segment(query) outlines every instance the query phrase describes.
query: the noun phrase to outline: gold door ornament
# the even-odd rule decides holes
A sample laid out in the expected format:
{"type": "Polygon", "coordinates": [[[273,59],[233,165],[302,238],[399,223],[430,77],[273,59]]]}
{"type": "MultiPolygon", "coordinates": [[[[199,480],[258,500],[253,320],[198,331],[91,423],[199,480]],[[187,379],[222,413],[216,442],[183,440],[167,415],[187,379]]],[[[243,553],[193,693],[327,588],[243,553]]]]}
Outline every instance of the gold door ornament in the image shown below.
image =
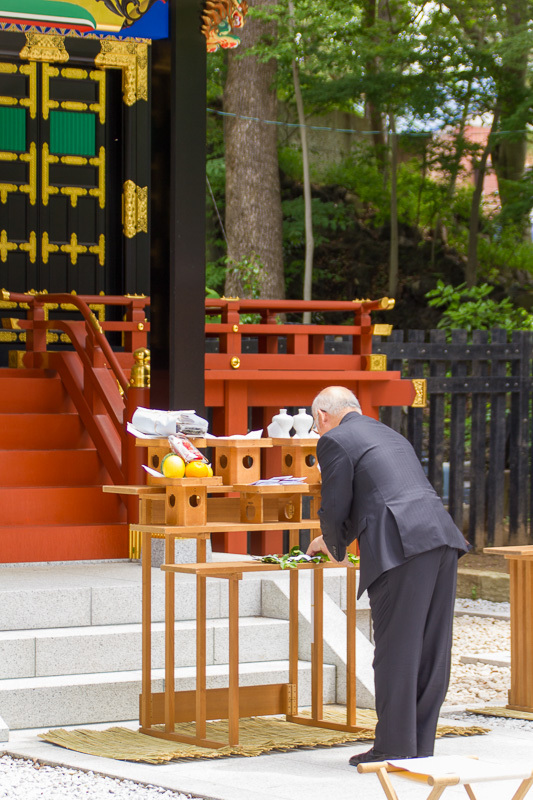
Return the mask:
{"type": "Polygon", "coordinates": [[[148,193],[147,186],[143,187],[139,187],[133,181],[129,180],[124,183],[122,203],[123,229],[124,235],[128,238],[133,238],[137,233],[142,232],[147,233],[148,229],[148,193]]]}
{"type": "Polygon", "coordinates": [[[148,45],[144,43],[139,43],[128,41],[114,41],[101,39],[101,52],[95,58],[95,66],[106,68],[118,68],[122,70],[122,80],[123,100],[126,105],[132,106],[139,100],[148,100],[148,45]]]}
{"type": "Polygon", "coordinates": [[[26,44],[20,52],[20,58],[33,61],[50,62],[65,62],[69,60],[69,55],[65,48],[64,37],[60,35],[55,35],[32,33],[26,33],[26,44]]]}
{"type": "Polygon", "coordinates": [[[415,397],[410,407],[417,408],[425,408],[427,405],[427,383],[426,379],[413,379],[412,381],[415,391],[415,397]]]}

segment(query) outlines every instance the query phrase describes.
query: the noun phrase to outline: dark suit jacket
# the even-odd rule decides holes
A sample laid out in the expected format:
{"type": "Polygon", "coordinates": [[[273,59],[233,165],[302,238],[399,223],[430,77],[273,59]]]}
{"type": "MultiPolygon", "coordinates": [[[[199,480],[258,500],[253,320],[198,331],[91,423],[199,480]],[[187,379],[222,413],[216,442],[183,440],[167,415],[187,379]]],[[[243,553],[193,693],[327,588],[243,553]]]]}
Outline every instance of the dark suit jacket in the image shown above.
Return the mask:
{"type": "Polygon", "coordinates": [[[322,498],[319,516],[326,545],[336,559],[343,560],[348,543],[358,538],[360,551],[360,574],[359,595],[382,573],[421,553],[445,545],[467,552],[468,545],[426,477],[414,450],[405,438],[384,424],[355,412],[349,412],[339,425],[322,436],[317,444],[317,454],[322,476],[322,498]]]}

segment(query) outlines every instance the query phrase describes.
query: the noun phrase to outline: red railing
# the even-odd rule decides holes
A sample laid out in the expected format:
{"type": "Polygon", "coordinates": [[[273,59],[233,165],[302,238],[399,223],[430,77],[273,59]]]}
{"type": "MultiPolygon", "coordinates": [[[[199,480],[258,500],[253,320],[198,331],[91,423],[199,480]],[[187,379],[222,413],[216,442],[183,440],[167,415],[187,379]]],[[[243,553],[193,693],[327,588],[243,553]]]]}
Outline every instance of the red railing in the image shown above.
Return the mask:
{"type": "Polygon", "coordinates": [[[126,435],[125,424],[138,405],[148,405],[148,390],[129,385],[127,374],[133,366],[133,351],[146,346],[149,324],[146,319],[146,309],[151,301],[146,297],[110,296],[82,296],[67,294],[17,294],[2,290],[2,299],[27,312],[27,319],[10,318],[10,327],[26,332],[26,352],[23,359],[26,367],[47,368],[57,370],[114,483],[142,482],[138,455],[135,451],[133,437],[126,435]],[[116,306],[124,309],[125,319],[121,321],[99,320],[90,306],[99,308],[116,306]],[[47,348],[50,331],[66,334],[74,350],[55,350],[47,348]],[[103,331],[123,333],[123,352],[114,352],[103,331]],[[77,320],[50,318],[50,313],[55,311],[77,311],[82,318],[77,320]]]}
{"type": "Polygon", "coordinates": [[[316,393],[329,384],[343,384],[357,393],[365,414],[376,417],[380,405],[410,405],[416,396],[412,381],[401,380],[400,372],[387,371],[385,357],[372,353],[372,336],[374,332],[386,335],[391,330],[391,325],[373,325],[371,312],[390,310],[395,302],[386,297],[376,300],[334,301],[243,300],[236,298],[208,299],[206,303],[206,336],[218,339],[218,352],[208,352],[205,359],[206,405],[213,408],[213,427],[216,434],[231,434],[246,431],[249,407],[258,411],[255,415],[257,427],[264,427],[280,406],[309,406],[316,393]],[[342,337],[351,336],[350,352],[326,353],[326,337],[342,337]],[[288,324],[287,318],[301,319],[305,311],[340,320],[336,323],[288,324]],[[257,339],[257,352],[246,351],[243,340],[246,336],[257,339]],[[286,341],[285,353],[279,352],[280,337],[286,341]],[[208,321],[213,317],[219,317],[217,321],[208,321]]]}

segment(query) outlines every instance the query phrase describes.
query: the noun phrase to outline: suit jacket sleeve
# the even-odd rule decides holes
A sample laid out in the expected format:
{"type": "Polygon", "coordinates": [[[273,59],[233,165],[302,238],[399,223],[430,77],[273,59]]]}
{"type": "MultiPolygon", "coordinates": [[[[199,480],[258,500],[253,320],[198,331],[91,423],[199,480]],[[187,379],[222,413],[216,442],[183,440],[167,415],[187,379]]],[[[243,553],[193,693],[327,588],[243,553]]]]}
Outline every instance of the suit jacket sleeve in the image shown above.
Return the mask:
{"type": "Polygon", "coordinates": [[[318,512],[323,536],[326,544],[335,559],[342,561],[345,557],[347,545],[351,542],[354,536],[350,534],[350,514],[353,498],[353,475],[354,469],[350,457],[342,445],[333,438],[326,435],[319,440],[317,447],[317,454],[321,470],[322,486],[321,508],[318,512]]]}

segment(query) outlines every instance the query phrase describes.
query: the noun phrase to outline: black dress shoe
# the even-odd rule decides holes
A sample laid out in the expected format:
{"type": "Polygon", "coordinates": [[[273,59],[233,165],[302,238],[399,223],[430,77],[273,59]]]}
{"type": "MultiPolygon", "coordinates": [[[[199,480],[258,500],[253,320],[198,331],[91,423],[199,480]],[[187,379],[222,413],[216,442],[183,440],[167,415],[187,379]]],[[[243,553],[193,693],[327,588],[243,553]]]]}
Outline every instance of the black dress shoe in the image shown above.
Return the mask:
{"type": "Polygon", "coordinates": [[[399,756],[382,753],[371,748],[370,750],[353,756],[349,759],[349,764],[355,767],[362,763],[366,763],[384,761],[393,760],[399,758],[405,758],[405,756],[399,756]]]}

